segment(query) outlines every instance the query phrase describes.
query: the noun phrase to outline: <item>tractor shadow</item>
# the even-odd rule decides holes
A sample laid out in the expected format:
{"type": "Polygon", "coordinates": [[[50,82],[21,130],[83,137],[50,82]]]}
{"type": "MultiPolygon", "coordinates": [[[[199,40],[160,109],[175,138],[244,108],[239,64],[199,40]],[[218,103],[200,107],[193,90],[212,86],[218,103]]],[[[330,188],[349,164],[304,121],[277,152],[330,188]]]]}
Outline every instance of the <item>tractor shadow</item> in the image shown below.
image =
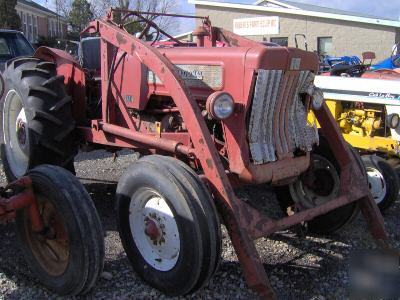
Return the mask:
{"type": "Polygon", "coordinates": [[[90,179],[85,179],[81,181],[85,187],[93,201],[103,225],[103,229],[105,232],[110,231],[117,231],[116,221],[115,206],[115,194],[117,186],[117,182],[100,180],[90,179]]]}

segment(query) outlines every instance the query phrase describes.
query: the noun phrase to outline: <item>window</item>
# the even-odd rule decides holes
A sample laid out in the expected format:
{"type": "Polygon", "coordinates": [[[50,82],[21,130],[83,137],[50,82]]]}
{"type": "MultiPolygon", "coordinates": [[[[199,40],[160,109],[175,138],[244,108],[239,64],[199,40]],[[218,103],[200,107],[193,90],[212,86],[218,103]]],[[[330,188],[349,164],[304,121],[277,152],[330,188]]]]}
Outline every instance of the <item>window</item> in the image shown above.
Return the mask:
{"type": "Polygon", "coordinates": [[[271,43],[274,43],[284,47],[288,47],[288,37],[271,37],[270,40],[271,43]]]}
{"type": "Polygon", "coordinates": [[[28,33],[27,37],[30,42],[32,42],[33,38],[32,37],[32,15],[28,15],[27,20],[28,18],[28,23],[27,21],[28,25],[27,25],[28,27],[28,33]]]}
{"type": "Polygon", "coordinates": [[[51,37],[55,37],[56,35],[55,25],[55,21],[53,19],[49,19],[48,22],[49,34],[51,37]]]}
{"type": "Polygon", "coordinates": [[[8,56],[11,55],[10,49],[9,48],[7,44],[7,42],[5,38],[0,38],[0,57],[8,56]]]}
{"type": "Polygon", "coordinates": [[[0,32],[0,59],[9,59],[14,57],[21,56],[32,55],[34,51],[32,47],[21,33],[9,32],[0,32]]]}
{"type": "Polygon", "coordinates": [[[332,53],[332,37],[319,37],[318,40],[318,54],[321,55],[331,55],[332,53]]]}
{"type": "Polygon", "coordinates": [[[13,41],[13,44],[15,44],[15,49],[14,51],[16,56],[29,56],[33,54],[33,49],[32,47],[23,36],[19,33],[18,34],[12,35],[10,35],[9,39],[13,41]]]}
{"type": "Polygon", "coordinates": [[[37,16],[33,16],[33,42],[37,42],[38,35],[38,31],[37,16]]]}
{"type": "Polygon", "coordinates": [[[52,35],[51,28],[51,20],[49,19],[47,19],[48,27],[48,34],[51,38],[52,35]]]}
{"type": "Polygon", "coordinates": [[[23,31],[26,36],[27,34],[27,17],[26,13],[23,13],[23,31]]]}

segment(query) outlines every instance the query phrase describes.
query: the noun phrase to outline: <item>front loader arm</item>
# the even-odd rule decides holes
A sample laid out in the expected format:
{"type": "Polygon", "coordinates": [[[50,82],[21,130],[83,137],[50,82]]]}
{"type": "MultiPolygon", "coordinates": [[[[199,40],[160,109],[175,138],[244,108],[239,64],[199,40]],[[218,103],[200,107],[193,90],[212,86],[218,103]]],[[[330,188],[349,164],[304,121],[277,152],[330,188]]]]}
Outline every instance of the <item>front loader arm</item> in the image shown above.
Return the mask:
{"type": "MultiPolygon", "coordinates": [[[[232,187],[221,161],[217,150],[198,106],[184,82],[175,70],[173,64],[156,49],[131,35],[110,21],[98,20],[91,23],[86,30],[91,33],[98,33],[102,38],[105,48],[111,49],[107,46],[113,46],[133,56],[137,56],[146,67],[155,73],[169,92],[181,114],[191,138],[194,147],[193,154],[200,163],[208,182],[212,189],[214,195],[218,200],[219,207],[224,210],[224,220],[229,229],[230,235],[237,252],[239,259],[244,266],[244,270],[249,286],[259,290],[260,294],[269,297],[273,296],[266,274],[251,238],[246,229],[242,224],[243,220],[241,213],[243,206],[235,195],[232,187]]],[[[102,73],[102,95],[107,93],[108,72],[111,59],[106,53],[102,53],[101,61],[102,73]]],[[[107,100],[103,97],[103,109],[107,107],[104,102],[107,100]]],[[[103,112],[103,117],[108,112],[103,112]]]]}

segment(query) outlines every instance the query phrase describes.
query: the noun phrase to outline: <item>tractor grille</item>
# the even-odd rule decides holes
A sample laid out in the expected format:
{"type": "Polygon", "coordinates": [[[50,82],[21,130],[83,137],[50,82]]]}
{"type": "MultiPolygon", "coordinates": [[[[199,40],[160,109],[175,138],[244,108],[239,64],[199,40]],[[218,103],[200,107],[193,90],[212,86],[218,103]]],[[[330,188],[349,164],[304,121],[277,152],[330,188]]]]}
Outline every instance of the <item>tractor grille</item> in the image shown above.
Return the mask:
{"type": "Polygon", "coordinates": [[[252,158],[255,164],[260,164],[275,161],[290,156],[297,148],[306,151],[311,151],[313,145],[318,143],[318,134],[316,125],[308,124],[307,119],[307,112],[305,107],[300,98],[300,94],[306,90],[310,81],[308,77],[313,74],[308,71],[258,70],[258,74],[254,92],[248,132],[252,158]]]}

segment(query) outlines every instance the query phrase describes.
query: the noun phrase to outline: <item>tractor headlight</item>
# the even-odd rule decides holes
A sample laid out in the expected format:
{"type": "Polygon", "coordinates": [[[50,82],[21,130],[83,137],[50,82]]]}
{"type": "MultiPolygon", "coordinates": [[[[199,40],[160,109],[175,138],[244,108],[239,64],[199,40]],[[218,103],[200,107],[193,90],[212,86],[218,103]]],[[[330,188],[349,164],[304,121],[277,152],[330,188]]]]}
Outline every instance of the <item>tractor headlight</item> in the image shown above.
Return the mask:
{"type": "Polygon", "coordinates": [[[386,122],[387,126],[393,129],[396,129],[398,126],[400,122],[400,118],[398,114],[397,113],[393,113],[386,116],[386,122]]]}
{"type": "Polygon", "coordinates": [[[207,111],[211,116],[212,118],[222,120],[222,119],[226,119],[228,118],[233,114],[235,105],[232,97],[229,93],[223,92],[215,92],[209,96],[206,103],[206,107],[207,111]]]}

